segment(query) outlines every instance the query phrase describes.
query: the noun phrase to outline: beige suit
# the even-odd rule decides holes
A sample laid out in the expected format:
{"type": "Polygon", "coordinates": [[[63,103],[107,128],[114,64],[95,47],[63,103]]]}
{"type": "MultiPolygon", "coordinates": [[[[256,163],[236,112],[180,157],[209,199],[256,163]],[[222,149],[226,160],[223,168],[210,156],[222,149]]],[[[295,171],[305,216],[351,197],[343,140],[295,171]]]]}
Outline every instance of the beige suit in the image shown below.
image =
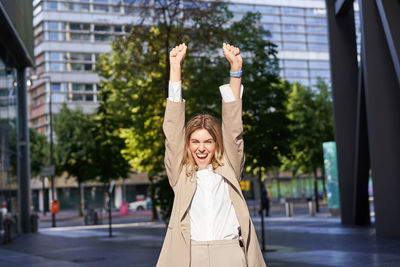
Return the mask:
{"type": "MultiPolygon", "coordinates": [[[[190,223],[188,210],[196,188],[196,179],[195,174],[191,176],[186,176],[185,170],[185,166],[181,164],[183,154],[184,142],[185,112],[185,102],[174,102],[167,100],[163,129],[166,137],[165,146],[166,148],[164,161],[170,184],[173,189],[175,196],[170,220],[158,262],[157,267],[190,267],[190,250],[191,246],[190,233],[190,223]]],[[[222,127],[224,147],[223,166],[216,168],[215,172],[227,179],[229,186],[229,192],[241,229],[241,233],[244,245],[244,250],[248,267],[257,267],[266,266],[260,249],[254,226],[251,220],[247,205],[241,191],[239,182],[244,164],[244,156],[243,149],[244,145],[242,135],[243,130],[242,123],[242,100],[237,100],[233,102],[222,103],[222,127]]]]}

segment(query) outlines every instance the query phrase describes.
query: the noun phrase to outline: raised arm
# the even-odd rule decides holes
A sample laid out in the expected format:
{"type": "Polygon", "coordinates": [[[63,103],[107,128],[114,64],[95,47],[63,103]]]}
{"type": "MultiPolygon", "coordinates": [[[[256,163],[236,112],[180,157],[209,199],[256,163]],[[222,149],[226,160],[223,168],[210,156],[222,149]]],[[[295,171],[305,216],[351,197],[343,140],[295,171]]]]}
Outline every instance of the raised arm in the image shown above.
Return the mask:
{"type": "Polygon", "coordinates": [[[225,43],[223,43],[223,53],[230,64],[230,82],[229,84],[232,90],[232,91],[236,101],[237,100],[241,99],[241,83],[242,61],[242,57],[241,57],[239,48],[233,46],[225,43]]]}
{"type": "Polygon", "coordinates": [[[169,94],[167,100],[163,126],[163,130],[166,138],[165,141],[165,153],[164,162],[171,187],[174,187],[178,180],[181,168],[181,162],[183,154],[184,140],[185,109],[185,102],[181,96],[181,64],[185,56],[187,48],[185,44],[178,45],[170,53],[170,73],[169,94]]]}
{"type": "Polygon", "coordinates": [[[230,64],[230,84],[219,87],[223,98],[222,109],[222,125],[223,139],[226,156],[230,164],[234,169],[237,179],[240,180],[244,165],[245,160],[244,153],[243,131],[242,118],[242,102],[241,98],[243,91],[243,87],[241,84],[242,58],[239,49],[233,46],[223,43],[223,52],[230,64]]]}

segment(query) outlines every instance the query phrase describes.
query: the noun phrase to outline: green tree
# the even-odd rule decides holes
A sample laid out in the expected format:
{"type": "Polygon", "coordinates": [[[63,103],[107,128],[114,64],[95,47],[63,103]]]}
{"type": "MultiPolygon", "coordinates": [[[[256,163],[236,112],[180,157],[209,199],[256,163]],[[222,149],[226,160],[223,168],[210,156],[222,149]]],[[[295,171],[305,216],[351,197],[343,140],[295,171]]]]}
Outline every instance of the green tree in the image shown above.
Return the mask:
{"type": "MultiPolygon", "coordinates": [[[[120,151],[132,169],[147,173],[151,184],[157,179],[157,175],[163,171],[163,135],[161,127],[164,103],[163,76],[165,65],[163,59],[159,54],[160,46],[163,47],[162,38],[158,38],[161,33],[157,27],[145,28],[137,25],[127,37],[120,39],[112,44],[113,53],[109,55],[102,55],[98,61],[97,69],[99,74],[103,79],[100,84],[102,88],[102,104],[106,109],[107,115],[110,120],[115,120],[110,125],[109,131],[118,131],[125,144],[125,148],[120,151]],[[144,44],[146,39],[146,47],[144,44]]],[[[156,205],[152,205],[153,209],[153,220],[157,219],[156,205]]],[[[152,203],[156,203],[151,193],[152,203]]]]}
{"type": "Polygon", "coordinates": [[[120,136],[119,126],[121,127],[120,123],[112,118],[113,114],[109,112],[110,110],[107,106],[108,102],[107,99],[109,96],[109,91],[104,90],[99,93],[98,97],[101,99],[97,112],[93,118],[93,128],[91,129],[93,138],[94,145],[90,153],[93,161],[96,179],[108,188],[112,180],[120,178],[126,179],[130,168],[127,161],[122,156],[121,151],[125,146],[124,141],[120,136]]]}
{"type": "Polygon", "coordinates": [[[298,83],[291,84],[292,86],[287,106],[289,117],[292,121],[291,128],[291,132],[295,137],[290,143],[290,157],[286,158],[284,167],[289,167],[295,170],[295,174],[308,173],[312,173],[314,178],[314,190],[318,212],[319,211],[317,181],[317,168],[323,168],[323,154],[322,143],[326,141],[330,141],[334,139],[333,134],[333,117],[331,93],[327,85],[322,79],[318,79],[315,89],[303,86],[298,83]]]}
{"type": "Polygon", "coordinates": [[[81,110],[70,110],[65,103],[62,107],[54,124],[54,128],[56,136],[57,146],[57,153],[56,168],[59,173],[64,171],[67,172],[69,177],[74,177],[79,185],[79,215],[83,217],[84,199],[82,195],[82,183],[93,179],[96,177],[97,171],[92,157],[95,146],[93,132],[94,125],[93,116],[88,114],[84,114],[81,110]]]}

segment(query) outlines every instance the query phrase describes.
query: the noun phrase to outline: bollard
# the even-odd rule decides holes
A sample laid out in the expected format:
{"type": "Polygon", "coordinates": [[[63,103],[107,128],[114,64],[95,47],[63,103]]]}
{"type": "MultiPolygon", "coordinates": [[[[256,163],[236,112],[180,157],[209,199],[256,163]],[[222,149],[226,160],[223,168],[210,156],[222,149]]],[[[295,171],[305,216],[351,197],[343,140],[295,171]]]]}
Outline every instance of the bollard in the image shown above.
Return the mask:
{"type": "Polygon", "coordinates": [[[31,233],[37,233],[38,231],[39,220],[39,216],[36,214],[32,214],[31,213],[30,218],[31,233]]]}
{"type": "Polygon", "coordinates": [[[11,243],[13,234],[12,235],[13,230],[13,226],[15,223],[15,221],[11,218],[6,218],[3,220],[4,234],[4,244],[8,244],[11,243]]]}
{"type": "Polygon", "coordinates": [[[84,224],[87,225],[93,225],[94,210],[92,209],[89,209],[85,210],[84,220],[84,224]]]}
{"type": "Polygon", "coordinates": [[[94,212],[94,219],[93,221],[95,225],[101,225],[102,223],[102,210],[100,209],[96,210],[94,212]]]}
{"type": "Polygon", "coordinates": [[[285,204],[285,211],[286,217],[293,217],[293,202],[291,201],[286,201],[285,204]]]}
{"type": "Polygon", "coordinates": [[[316,208],[315,204],[312,200],[308,200],[308,205],[309,215],[311,216],[315,216],[316,212],[316,208]]]}

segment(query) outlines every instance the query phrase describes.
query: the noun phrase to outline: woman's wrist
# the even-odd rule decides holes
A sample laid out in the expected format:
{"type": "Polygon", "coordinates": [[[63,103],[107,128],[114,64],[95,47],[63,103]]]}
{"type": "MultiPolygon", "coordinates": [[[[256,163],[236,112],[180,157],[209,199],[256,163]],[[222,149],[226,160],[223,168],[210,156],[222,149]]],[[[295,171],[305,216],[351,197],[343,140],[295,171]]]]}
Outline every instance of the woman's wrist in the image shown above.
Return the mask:
{"type": "Polygon", "coordinates": [[[180,65],[176,66],[177,65],[171,65],[170,70],[170,81],[173,82],[177,82],[181,80],[181,67],[180,65]]]}
{"type": "Polygon", "coordinates": [[[232,72],[237,72],[242,70],[242,65],[240,64],[232,64],[230,70],[232,72]]]}

